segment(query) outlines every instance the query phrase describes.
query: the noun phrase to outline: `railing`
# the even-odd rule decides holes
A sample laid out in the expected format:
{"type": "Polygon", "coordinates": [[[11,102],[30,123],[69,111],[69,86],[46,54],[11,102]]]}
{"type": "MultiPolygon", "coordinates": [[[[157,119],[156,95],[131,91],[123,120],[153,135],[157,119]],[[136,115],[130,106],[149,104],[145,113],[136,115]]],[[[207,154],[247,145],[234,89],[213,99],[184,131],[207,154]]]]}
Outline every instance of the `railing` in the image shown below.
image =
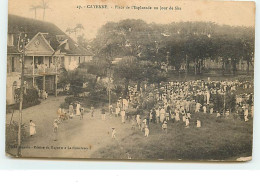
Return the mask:
{"type": "Polygon", "coordinates": [[[34,70],[34,74],[33,72],[33,68],[31,67],[26,67],[25,70],[25,74],[28,75],[34,75],[32,74],[37,75],[42,75],[55,74],[56,72],[56,71],[55,67],[49,67],[51,68],[47,67],[35,68],[34,70]]]}

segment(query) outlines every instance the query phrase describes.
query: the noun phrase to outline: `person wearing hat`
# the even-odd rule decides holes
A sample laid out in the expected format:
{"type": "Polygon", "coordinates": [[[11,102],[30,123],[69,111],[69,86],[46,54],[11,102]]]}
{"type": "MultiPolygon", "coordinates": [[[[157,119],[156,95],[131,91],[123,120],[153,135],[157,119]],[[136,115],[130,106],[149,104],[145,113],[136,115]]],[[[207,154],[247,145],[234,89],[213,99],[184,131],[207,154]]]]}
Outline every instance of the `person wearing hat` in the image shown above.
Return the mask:
{"type": "Polygon", "coordinates": [[[112,139],[116,139],[116,132],[115,128],[112,128],[112,137],[111,135],[112,139]]]}
{"type": "Polygon", "coordinates": [[[32,122],[34,121],[30,120],[29,126],[30,130],[29,128],[30,131],[30,135],[31,137],[36,134],[36,127],[35,123],[32,122]]]}
{"type": "Polygon", "coordinates": [[[229,118],[230,113],[229,109],[228,108],[225,114],[227,118],[228,116],[229,118]]]}
{"type": "Polygon", "coordinates": [[[84,115],[84,108],[82,106],[80,109],[80,120],[82,120],[84,115]]]}
{"type": "Polygon", "coordinates": [[[106,117],[105,111],[106,113],[104,106],[101,110],[101,117],[102,121],[105,121],[106,117]]]}
{"type": "Polygon", "coordinates": [[[81,115],[80,108],[81,110],[81,106],[79,102],[77,102],[76,105],[76,116],[80,116],[81,115]]]}
{"type": "Polygon", "coordinates": [[[149,135],[149,129],[147,125],[146,124],[144,131],[145,129],[145,137],[148,137],[149,135]]]}

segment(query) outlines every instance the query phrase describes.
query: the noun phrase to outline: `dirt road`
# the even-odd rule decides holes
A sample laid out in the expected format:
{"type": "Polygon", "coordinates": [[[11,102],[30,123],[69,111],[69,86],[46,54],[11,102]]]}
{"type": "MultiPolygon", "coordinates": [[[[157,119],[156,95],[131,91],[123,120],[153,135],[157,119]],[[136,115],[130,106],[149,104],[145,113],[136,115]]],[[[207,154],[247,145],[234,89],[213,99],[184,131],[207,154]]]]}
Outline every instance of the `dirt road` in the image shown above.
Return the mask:
{"type": "MultiPolygon", "coordinates": [[[[113,127],[116,128],[117,134],[117,138],[122,138],[130,134],[129,129],[131,129],[130,124],[122,124],[120,118],[116,118],[112,116],[107,116],[105,121],[101,120],[100,110],[95,110],[94,118],[91,118],[89,113],[85,114],[82,121],[79,116],[76,116],[72,119],[65,121],[59,125],[57,141],[54,141],[54,136],[52,123],[57,116],[57,111],[60,103],[64,101],[64,97],[60,97],[56,98],[52,97],[47,100],[42,102],[41,104],[24,110],[23,115],[24,122],[28,123],[31,118],[36,125],[36,135],[32,137],[28,137],[22,144],[22,157],[42,157],[65,158],[95,158],[95,156],[91,156],[93,152],[97,151],[101,147],[107,146],[117,141],[111,138],[111,131],[113,127]]],[[[16,148],[10,149],[9,147],[8,152],[12,154],[16,154],[16,148]]],[[[18,120],[19,115],[17,110],[14,114],[14,120],[18,120]]],[[[7,114],[7,122],[9,122],[12,114],[7,114]]]]}

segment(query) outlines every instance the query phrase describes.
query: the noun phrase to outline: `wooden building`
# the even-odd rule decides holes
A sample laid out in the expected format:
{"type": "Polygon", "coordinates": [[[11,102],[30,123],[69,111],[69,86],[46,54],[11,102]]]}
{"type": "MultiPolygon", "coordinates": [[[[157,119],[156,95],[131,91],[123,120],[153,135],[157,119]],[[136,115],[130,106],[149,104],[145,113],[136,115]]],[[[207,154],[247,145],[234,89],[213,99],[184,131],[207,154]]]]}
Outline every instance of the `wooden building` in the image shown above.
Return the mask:
{"type": "Polygon", "coordinates": [[[41,21],[12,15],[8,15],[8,30],[7,63],[7,105],[15,103],[14,93],[16,88],[19,88],[20,84],[21,70],[22,66],[21,61],[21,53],[18,48],[19,38],[20,33],[23,32],[27,34],[28,42],[25,47],[25,81],[28,88],[34,88],[45,91],[49,94],[57,95],[57,83],[60,69],[64,68],[67,70],[74,70],[81,62],[88,62],[92,60],[92,54],[84,48],[80,46],[55,25],[51,23],[41,21]]]}

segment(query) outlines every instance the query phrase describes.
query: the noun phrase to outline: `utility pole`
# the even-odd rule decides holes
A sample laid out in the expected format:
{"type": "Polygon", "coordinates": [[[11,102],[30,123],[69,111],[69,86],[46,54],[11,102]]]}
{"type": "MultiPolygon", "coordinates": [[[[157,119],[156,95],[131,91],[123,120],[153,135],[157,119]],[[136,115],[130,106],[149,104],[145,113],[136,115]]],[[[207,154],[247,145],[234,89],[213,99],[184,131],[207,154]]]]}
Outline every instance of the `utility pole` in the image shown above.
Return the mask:
{"type": "Polygon", "coordinates": [[[21,61],[22,65],[21,76],[20,93],[19,98],[20,102],[19,103],[19,114],[18,131],[18,136],[17,153],[17,157],[20,157],[21,155],[21,135],[22,117],[22,110],[23,104],[24,86],[24,77],[25,59],[25,46],[28,41],[27,38],[27,33],[26,35],[23,31],[19,36],[18,48],[19,52],[23,53],[22,54],[22,58],[21,61]],[[24,38],[21,38],[22,37],[24,38]]]}
{"type": "Polygon", "coordinates": [[[111,114],[110,110],[111,100],[111,67],[109,67],[108,72],[109,77],[108,88],[108,92],[109,106],[109,114],[111,114]]]}

